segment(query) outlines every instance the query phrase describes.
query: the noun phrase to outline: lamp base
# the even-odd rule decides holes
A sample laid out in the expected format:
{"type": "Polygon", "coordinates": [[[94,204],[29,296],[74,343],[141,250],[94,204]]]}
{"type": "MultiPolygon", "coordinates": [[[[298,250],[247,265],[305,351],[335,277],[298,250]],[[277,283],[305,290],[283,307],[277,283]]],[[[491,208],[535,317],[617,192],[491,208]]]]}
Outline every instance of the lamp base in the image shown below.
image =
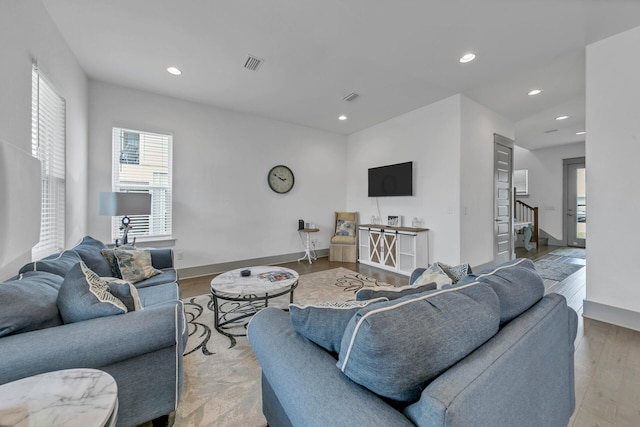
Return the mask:
{"type": "Polygon", "coordinates": [[[131,227],[130,224],[131,221],[129,217],[125,215],[122,219],[121,224],[122,222],[122,224],[120,228],[123,232],[121,242],[122,245],[127,245],[128,243],[128,232],[131,227]]]}

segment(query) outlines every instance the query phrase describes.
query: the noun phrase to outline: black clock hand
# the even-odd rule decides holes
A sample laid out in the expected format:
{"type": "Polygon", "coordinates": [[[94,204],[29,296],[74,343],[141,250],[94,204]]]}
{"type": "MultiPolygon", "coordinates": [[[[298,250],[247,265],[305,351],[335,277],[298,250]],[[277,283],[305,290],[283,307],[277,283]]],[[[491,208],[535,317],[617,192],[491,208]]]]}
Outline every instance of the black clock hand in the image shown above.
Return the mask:
{"type": "Polygon", "coordinates": [[[283,178],[279,176],[277,177],[282,181],[286,181],[286,178],[283,178]]]}

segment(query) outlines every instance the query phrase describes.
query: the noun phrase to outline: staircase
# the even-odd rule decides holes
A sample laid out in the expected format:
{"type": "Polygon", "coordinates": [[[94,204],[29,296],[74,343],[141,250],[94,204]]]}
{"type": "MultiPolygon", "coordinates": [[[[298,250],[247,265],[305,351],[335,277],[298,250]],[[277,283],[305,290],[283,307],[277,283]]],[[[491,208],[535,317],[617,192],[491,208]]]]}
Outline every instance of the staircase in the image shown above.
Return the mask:
{"type": "Polygon", "coordinates": [[[514,205],[514,217],[520,222],[530,222],[532,225],[532,235],[530,241],[536,243],[536,247],[539,247],[539,232],[538,211],[538,207],[533,207],[517,199],[514,205]]]}

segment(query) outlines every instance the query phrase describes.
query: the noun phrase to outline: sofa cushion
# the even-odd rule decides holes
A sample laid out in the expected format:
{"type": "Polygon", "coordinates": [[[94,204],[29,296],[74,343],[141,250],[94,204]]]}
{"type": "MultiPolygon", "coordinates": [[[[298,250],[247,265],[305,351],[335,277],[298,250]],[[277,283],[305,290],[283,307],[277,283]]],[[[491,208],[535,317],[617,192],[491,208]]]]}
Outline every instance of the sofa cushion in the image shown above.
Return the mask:
{"type": "Polygon", "coordinates": [[[339,301],[305,305],[290,304],[289,307],[291,322],[298,333],[328,351],[334,353],[339,353],[341,343],[345,328],[355,313],[362,308],[378,302],[387,301],[387,298],[377,298],[365,301],[353,301],[343,302],[339,301]]]}
{"type": "Polygon", "coordinates": [[[508,261],[494,268],[485,270],[477,274],[467,276],[461,280],[459,284],[471,283],[476,281],[489,284],[498,296],[500,303],[500,320],[502,325],[513,319],[531,307],[543,297],[545,290],[543,279],[537,272],[532,261],[524,258],[508,261]]]}
{"type": "Polygon", "coordinates": [[[52,273],[36,271],[32,271],[21,274],[17,277],[4,283],[0,284],[0,337],[59,325],[63,324],[56,303],[59,288],[63,280],[61,276],[52,273]]]}
{"type": "Polygon", "coordinates": [[[181,299],[179,287],[176,283],[167,283],[163,284],[159,284],[152,287],[138,288],[138,292],[142,307],[147,307],[169,301],[175,301],[181,299]]]}
{"type": "Polygon", "coordinates": [[[353,381],[384,397],[397,401],[410,402],[418,400],[421,392],[429,382],[488,340],[498,331],[500,315],[498,297],[488,285],[481,283],[474,283],[468,285],[416,295],[412,295],[360,309],[351,319],[345,331],[341,344],[337,367],[353,381]]]}
{"type": "Polygon", "coordinates": [[[74,265],[81,261],[80,256],[74,251],[68,250],[56,255],[55,257],[51,256],[38,261],[31,262],[23,266],[19,271],[20,274],[30,271],[40,271],[52,273],[62,277],[66,275],[74,265]]]}
{"type": "Polygon", "coordinates": [[[100,241],[89,236],[85,236],[72,250],[78,253],[86,265],[90,269],[100,276],[111,276],[111,269],[108,263],[101,253],[101,250],[107,247],[100,241]]]}
{"type": "Polygon", "coordinates": [[[411,285],[399,287],[386,286],[376,287],[366,287],[361,289],[356,292],[355,297],[357,301],[362,301],[382,297],[392,300],[406,296],[430,291],[436,289],[436,283],[427,283],[416,285],[411,285]]]}
{"type": "Polygon", "coordinates": [[[155,269],[152,265],[151,255],[149,250],[137,250],[116,248],[114,252],[118,267],[121,274],[121,278],[131,283],[136,283],[162,273],[160,270],[155,269]]]}
{"type": "Polygon", "coordinates": [[[72,323],[100,317],[126,313],[128,310],[124,303],[112,294],[106,281],[102,280],[96,273],[89,269],[83,261],[73,267],[64,279],[58,293],[57,304],[62,318],[65,323],[72,323]]]}
{"type": "Polygon", "coordinates": [[[178,277],[176,269],[173,268],[161,269],[162,274],[159,274],[147,279],[135,283],[135,286],[139,289],[160,285],[167,283],[174,283],[178,281],[178,277]]]}
{"type": "Polygon", "coordinates": [[[104,280],[107,284],[111,293],[118,299],[123,302],[129,312],[141,310],[142,308],[137,288],[132,284],[124,280],[112,277],[103,277],[100,279],[104,280]]]}

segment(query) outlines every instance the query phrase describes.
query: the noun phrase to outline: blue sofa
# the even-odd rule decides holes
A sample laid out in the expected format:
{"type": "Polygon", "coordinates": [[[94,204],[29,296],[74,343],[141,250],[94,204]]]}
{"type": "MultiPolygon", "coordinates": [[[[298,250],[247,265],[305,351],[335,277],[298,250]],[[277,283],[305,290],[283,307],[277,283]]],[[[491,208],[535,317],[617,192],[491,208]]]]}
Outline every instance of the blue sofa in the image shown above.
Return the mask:
{"type": "MultiPolygon", "coordinates": [[[[66,287],[72,275],[89,269],[101,277],[113,276],[112,266],[102,253],[106,246],[101,242],[87,236],[74,248],[22,267],[18,275],[0,283],[0,384],[50,371],[73,368],[96,368],[109,373],[116,381],[118,388],[118,426],[135,426],[170,414],[177,407],[182,385],[182,357],[188,335],[171,249],[150,249],[152,267],[162,272],[155,271],[153,277],[134,283],[139,299],[137,310],[119,314],[70,321],[61,308],[79,305],[67,291],[61,299],[60,287],[66,287]]],[[[113,303],[106,308],[120,310],[113,303]]],[[[76,316],[87,316],[81,310],[76,316]]]]}
{"type": "Polygon", "coordinates": [[[544,284],[529,260],[514,260],[489,270],[463,277],[457,284],[444,289],[426,290],[371,303],[362,308],[356,308],[348,323],[340,325],[329,323],[339,317],[331,314],[317,323],[316,328],[331,327],[337,335],[344,334],[336,352],[326,351],[325,334],[311,334],[309,320],[319,315],[318,307],[303,307],[287,312],[272,307],[257,313],[248,326],[248,337],[262,370],[262,387],[263,411],[270,426],[471,426],[566,426],[575,407],[574,384],[574,343],[577,327],[577,316],[562,296],[555,294],[544,295],[544,284]],[[317,310],[302,322],[293,315],[303,310],[317,310]]]}

